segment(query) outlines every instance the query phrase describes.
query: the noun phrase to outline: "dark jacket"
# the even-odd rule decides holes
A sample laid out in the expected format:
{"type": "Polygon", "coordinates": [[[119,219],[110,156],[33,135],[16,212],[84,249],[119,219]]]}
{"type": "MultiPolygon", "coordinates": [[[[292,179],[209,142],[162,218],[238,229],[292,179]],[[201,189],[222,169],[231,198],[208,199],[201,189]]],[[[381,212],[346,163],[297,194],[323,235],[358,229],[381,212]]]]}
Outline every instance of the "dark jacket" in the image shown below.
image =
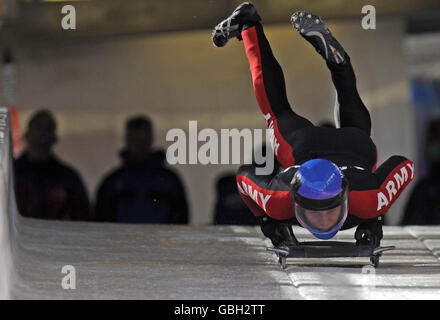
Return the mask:
{"type": "Polygon", "coordinates": [[[97,221],[136,223],[173,224],[188,224],[188,207],[183,186],[177,174],[164,166],[165,155],[163,151],[153,152],[144,163],[136,163],[130,160],[126,151],[122,151],[121,156],[123,163],[120,167],[111,172],[103,181],[98,190],[96,206],[97,221]]]}
{"type": "Polygon", "coordinates": [[[225,174],[218,179],[216,187],[217,197],[215,207],[214,225],[254,225],[258,224],[258,220],[254,216],[250,210],[242,200],[238,192],[237,184],[235,174],[231,173],[232,174],[225,174]]]}
{"type": "Polygon", "coordinates": [[[62,162],[53,155],[46,162],[32,162],[25,151],[14,163],[16,200],[20,214],[26,217],[63,220],[92,220],[91,210],[86,190],[79,174],[72,168],[62,162]]]}

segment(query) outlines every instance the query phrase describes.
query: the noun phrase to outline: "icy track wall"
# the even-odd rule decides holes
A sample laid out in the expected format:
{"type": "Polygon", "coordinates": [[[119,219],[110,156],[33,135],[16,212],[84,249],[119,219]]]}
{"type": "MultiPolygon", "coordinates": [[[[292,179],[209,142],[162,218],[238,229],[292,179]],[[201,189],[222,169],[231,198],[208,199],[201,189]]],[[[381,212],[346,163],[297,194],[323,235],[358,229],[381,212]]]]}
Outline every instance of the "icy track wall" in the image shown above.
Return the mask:
{"type": "Polygon", "coordinates": [[[9,199],[8,191],[9,183],[9,175],[8,173],[11,165],[9,147],[10,149],[10,144],[9,140],[10,136],[9,129],[9,115],[7,109],[3,107],[0,107],[0,183],[0,203],[1,207],[0,212],[0,298],[5,299],[9,298],[9,276],[11,256],[9,236],[9,219],[8,215],[9,199]]]}
{"type": "Polygon", "coordinates": [[[0,206],[1,204],[0,213],[0,299],[6,299],[10,298],[10,286],[14,271],[13,265],[12,242],[13,237],[16,230],[15,225],[15,220],[16,208],[13,184],[12,139],[11,134],[10,115],[7,107],[0,107],[0,206]]]}

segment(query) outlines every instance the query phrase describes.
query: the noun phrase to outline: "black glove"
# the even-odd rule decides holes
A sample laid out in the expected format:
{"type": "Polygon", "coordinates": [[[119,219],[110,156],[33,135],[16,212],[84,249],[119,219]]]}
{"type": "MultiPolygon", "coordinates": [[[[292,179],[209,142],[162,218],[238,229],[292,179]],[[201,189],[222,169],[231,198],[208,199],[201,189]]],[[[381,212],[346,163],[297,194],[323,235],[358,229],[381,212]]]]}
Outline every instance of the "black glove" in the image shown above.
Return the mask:
{"type": "Polygon", "coordinates": [[[288,246],[298,245],[298,242],[293,233],[291,223],[287,220],[276,220],[266,215],[261,218],[260,223],[261,229],[264,235],[270,239],[271,239],[273,245],[276,247],[283,245],[288,246]]]}
{"type": "Polygon", "coordinates": [[[380,246],[380,242],[383,237],[382,224],[383,226],[383,217],[382,215],[377,218],[367,220],[358,225],[355,233],[356,245],[371,245],[374,247],[380,246]]]}

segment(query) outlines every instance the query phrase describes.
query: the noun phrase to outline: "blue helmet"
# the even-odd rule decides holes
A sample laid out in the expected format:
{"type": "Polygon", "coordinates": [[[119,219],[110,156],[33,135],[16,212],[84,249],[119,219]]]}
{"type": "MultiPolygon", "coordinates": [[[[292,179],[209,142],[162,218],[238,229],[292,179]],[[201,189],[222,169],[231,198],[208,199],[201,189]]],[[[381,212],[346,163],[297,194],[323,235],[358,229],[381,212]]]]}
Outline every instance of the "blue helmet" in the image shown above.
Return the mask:
{"type": "Polygon", "coordinates": [[[341,169],[331,161],[324,159],[312,159],[302,164],[295,174],[292,180],[292,195],[296,218],[301,225],[312,233],[316,237],[322,239],[330,239],[338,232],[346,220],[348,213],[348,183],[341,169]]]}

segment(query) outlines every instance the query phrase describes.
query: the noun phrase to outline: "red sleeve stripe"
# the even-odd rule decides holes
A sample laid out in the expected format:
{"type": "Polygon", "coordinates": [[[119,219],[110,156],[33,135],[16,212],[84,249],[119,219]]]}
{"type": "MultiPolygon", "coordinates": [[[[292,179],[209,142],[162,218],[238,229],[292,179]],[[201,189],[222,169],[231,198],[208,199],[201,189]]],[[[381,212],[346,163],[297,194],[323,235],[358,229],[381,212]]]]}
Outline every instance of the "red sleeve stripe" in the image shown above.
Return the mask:
{"type": "Polygon", "coordinates": [[[291,195],[291,191],[283,191],[266,189],[259,186],[246,176],[242,175],[237,175],[237,182],[240,195],[248,206],[256,216],[262,215],[261,212],[265,213],[275,219],[282,220],[290,219],[294,217],[291,195]],[[255,210],[255,203],[259,208],[261,210],[255,210]],[[248,202],[252,202],[251,206],[248,202]]]}
{"type": "Polygon", "coordinates": [[[266,213],[254,202],[253,202],[251,198],[245,194],[239,192],[239,194],[242,199],[247,206],[252,212],[254,215],[255,216],[262,216],[266,213]]]}
{"type": "Polygon", "coordinates": [[[387,177],[378,189],[362,191],[351,191],[349,201],[349,213],[364,219],[375,218],[382,214],[386,214],[391,206],[401,194],[412,180],[414,176],[414,165],[412,161],[406,160],[390,172],[387,177]]]}

